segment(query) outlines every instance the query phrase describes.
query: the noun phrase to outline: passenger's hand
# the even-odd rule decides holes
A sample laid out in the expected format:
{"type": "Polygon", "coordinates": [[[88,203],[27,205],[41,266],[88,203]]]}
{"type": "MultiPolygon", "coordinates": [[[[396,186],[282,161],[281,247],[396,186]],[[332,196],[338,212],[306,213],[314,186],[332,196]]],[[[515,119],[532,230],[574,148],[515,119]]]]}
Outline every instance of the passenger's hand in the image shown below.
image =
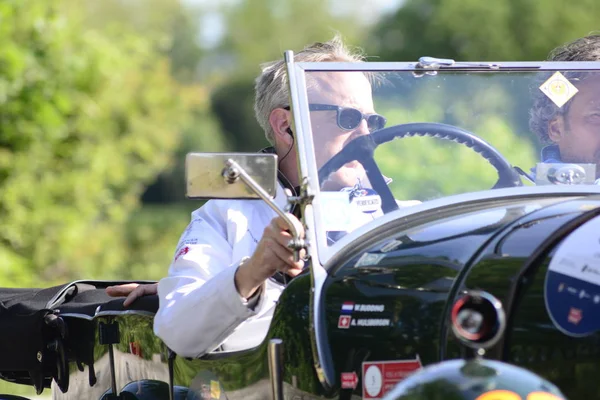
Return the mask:
{"type": "MultiPolygon", "coordinates": [[[[287,246],[292,237],[288,230],[289,228],[284,219],[278,216],[272,220],[270,224],[266,227],[255,251],[248,261],[241,265],[235,275],[235,282],[241,296],[247,298],[251,296],[265,280],[278,271],[285,273],[291,276],[296,276],[302,272],[304,265],[302,260],[305,256],[305,250],[300,250],[300,261],[294,261],[293,250],[287,246]]],[[[300,229],[299,234],[302,239],[304,238],[304,231],[301,224],[294,215],[288,214],[289,217],[297,222],[296,226],[300,229]]]]}
{"type": "Polygon", "coordinates": [[[135,301],[136,299],[146,295],[153,295],[157,294],[158,283],[148,284],[129,283],[121,285],[114,286],[110,286],[106,288],[106,292],[109,296],[114,297],[122,297],[127,296],[123,304],[124,307],[127,307],[135,301]]]}

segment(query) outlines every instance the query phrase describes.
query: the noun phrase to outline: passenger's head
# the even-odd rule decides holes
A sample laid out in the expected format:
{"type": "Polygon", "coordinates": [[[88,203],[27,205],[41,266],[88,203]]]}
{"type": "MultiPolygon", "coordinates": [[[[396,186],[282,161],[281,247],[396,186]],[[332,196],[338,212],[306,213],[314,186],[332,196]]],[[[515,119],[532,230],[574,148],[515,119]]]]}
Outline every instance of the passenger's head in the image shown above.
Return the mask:
{"type": "MultiPolygon", "coordinates": [[[[535,91],[534,104],[530,114],[530,128],[540,139],[544,143],[555,143],[559,148],[562,161],[566,162],[595,163],[600,169],[600,74],[581,71],[566,71],[562,74],[577,88],[578,92],[560,108],[536,87],[535,91]]],[[[594,34],[576,40],[554,49],[550,54],[548,61],[600,61],[600,34],[594,34]]]]}
{"type": "MultiPolygon", "coordinates": [[[[367,121],[358,112],[367,115],[374,114],[370,81],[365,74],[358,72],[309,72],[306,77],[314,138],[315,155],[319,167],[340,150],[350,140],[358,135],[368,133],[367,121]],[[337,107],[349,107],[355,110],[345,110],[337,107]]],[[[289,163],[295,164],[295,152],[288,152],[294,144],[290,129],[292,120],[290,109],[286,66],[283,60],[263,64],[263,72],[256,80],[255,114],[258,122],[264,130],[267,139],[276,149],[280,157],[287,157],[289,163]]],[[[340,36],[336,36],[326,43],[315,43],[294,54],[294,62],[360,62],[365,60],[363,54],[351,49],[344,44],[340,36]]],[[[377,122],[376,116],[369,119],[372,128],[377,122]]],[[[291,181],[297,180],[295,176],[287,176],[291,181]]],[[[295,173],[289,170],[288,175],[295,173]]]]}

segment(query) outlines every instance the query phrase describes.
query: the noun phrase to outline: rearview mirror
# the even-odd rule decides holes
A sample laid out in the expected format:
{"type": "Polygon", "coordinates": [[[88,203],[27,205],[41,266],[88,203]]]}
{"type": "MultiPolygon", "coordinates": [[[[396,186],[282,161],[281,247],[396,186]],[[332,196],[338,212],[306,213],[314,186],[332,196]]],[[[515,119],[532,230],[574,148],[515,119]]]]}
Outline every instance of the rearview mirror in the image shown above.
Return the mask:
{"type": "Polygon", "coordinates": [[[186,157],[186,196],[191,199],[261,199],[259,195],[240,179],[228,179],[224,176],[224,172],[228,167],[229,160],[233,161],[270,196],[274,198],[277,192],[277,155],[261,153],[188,153],[186,157]]]}

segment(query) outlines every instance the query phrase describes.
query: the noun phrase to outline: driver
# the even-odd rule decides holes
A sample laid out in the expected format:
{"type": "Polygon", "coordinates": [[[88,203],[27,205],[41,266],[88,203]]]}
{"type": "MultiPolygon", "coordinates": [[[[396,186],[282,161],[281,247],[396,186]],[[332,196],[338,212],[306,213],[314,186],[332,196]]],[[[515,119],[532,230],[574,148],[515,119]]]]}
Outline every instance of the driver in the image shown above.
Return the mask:
{"type": "MultiPolygon", "coordinates": [[[[293,277],[300,274],[304,265],[303,261],[294,262],[292,252],[286,245],[291,238],[286,223],[263,202],[254,200],[210,200],[192,214],[191,222],[181,236],[167,275],[156,285],[140,285],[128,295],[125,306],[141,295],[159,292],[159,309],[154,320],[154,331],[169,347],[181,356],[197,357],[216,349],[230,351],[250,348],[261,343],[267,332],[275,305],[285,285],[273,278],[278,271],[293,277]]],[[[353,139],[383,127],[385,119],[374,112],[370,79],[361,72],[322,72],[312,74],[307,80],[317,166],[322,165],[353,139]]],[[[296,152],[292,151],[294,143],[284,61],[280,60],[263,65],[262,74],[256,79],[255,115],[272,147],[264,150],[278,154],[280,186],[275,200],[282,206],[285,201],[284,187],[296,193],[299,184],[296,152]]],[[[329,42],[310,45],[295,55],[295,62],[363,62],[363,56],[347,48],[337,35],[329,42]]],[[[347,164],[331,175],[323,185],[323,190],[340,190],[366,181],[365,171],[358,162],[347,164]]],[[[130,292],[132,288],[125,285],[107,289],[110,295],[130,292]]]]}
{"type": "MultiPolygon", "coordinates": [[[[580,73],[570,72],[564,74],[579,91],[567,103],[560,107],[554,104],[549,98],[536,88],[537,93],[534,99],[534,105],[530,113],[530,129],[537,134],[541,141],[547,144],[542,150],[541,156],[542,162],[551,163],[591,163],[596,164],[596,178],[600,178],[600,75],[586,72],[580,73]]],[[[551,52],[548,61],[600,61],[600,33],[581,38],[557,48],[551,52]]]]}

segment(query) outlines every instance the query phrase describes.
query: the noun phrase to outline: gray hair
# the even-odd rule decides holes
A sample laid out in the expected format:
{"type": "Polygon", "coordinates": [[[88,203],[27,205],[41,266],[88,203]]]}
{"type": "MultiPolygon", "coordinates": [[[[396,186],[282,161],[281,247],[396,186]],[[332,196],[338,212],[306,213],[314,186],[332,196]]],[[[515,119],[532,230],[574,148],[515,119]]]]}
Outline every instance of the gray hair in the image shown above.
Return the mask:
{"type": "MultiPolygon", "coordinates": [[[[533,101],[533,106],[530,112],[530,117],[529,124],[531,131],[535,133],[544,144],[552,141],[549,139],[548,130],[549,122],[558,115],[567,113],[572,102],[572,98],[563,107],[559,108],[543,93],[538,88],[543,82],[549,78],[552,72],[542,75],[534,88],[533,101]]],[[[575,40],[557,48],[551,51],[547,60],[552,61],[600,61],[600,33],[594,33],[587,36],[575,40]]],[[[564,74],[567,79],[580,82],[587,77],[591,75],[589,72],[566,72],[564,74]]]]}
{"type": "MultiPolygon", "coordinates": [[[[261,64],[262,72],[255,80],[255,101],[254,108],[256,119],[264,131],[267,140],[274,145],[274,132],[269,122],[269,117],[272,110],[289,106],[289,99],[287,78],[284,60],[279,60],[261,64]]],[[[324,43],[317,42],[310,45],[294,55],[294,62],[361,62],[365,60],[363,53],[358,49],[350,49],[344,44],[340,35],[335,35],[333,39],[324,43]]]]}

